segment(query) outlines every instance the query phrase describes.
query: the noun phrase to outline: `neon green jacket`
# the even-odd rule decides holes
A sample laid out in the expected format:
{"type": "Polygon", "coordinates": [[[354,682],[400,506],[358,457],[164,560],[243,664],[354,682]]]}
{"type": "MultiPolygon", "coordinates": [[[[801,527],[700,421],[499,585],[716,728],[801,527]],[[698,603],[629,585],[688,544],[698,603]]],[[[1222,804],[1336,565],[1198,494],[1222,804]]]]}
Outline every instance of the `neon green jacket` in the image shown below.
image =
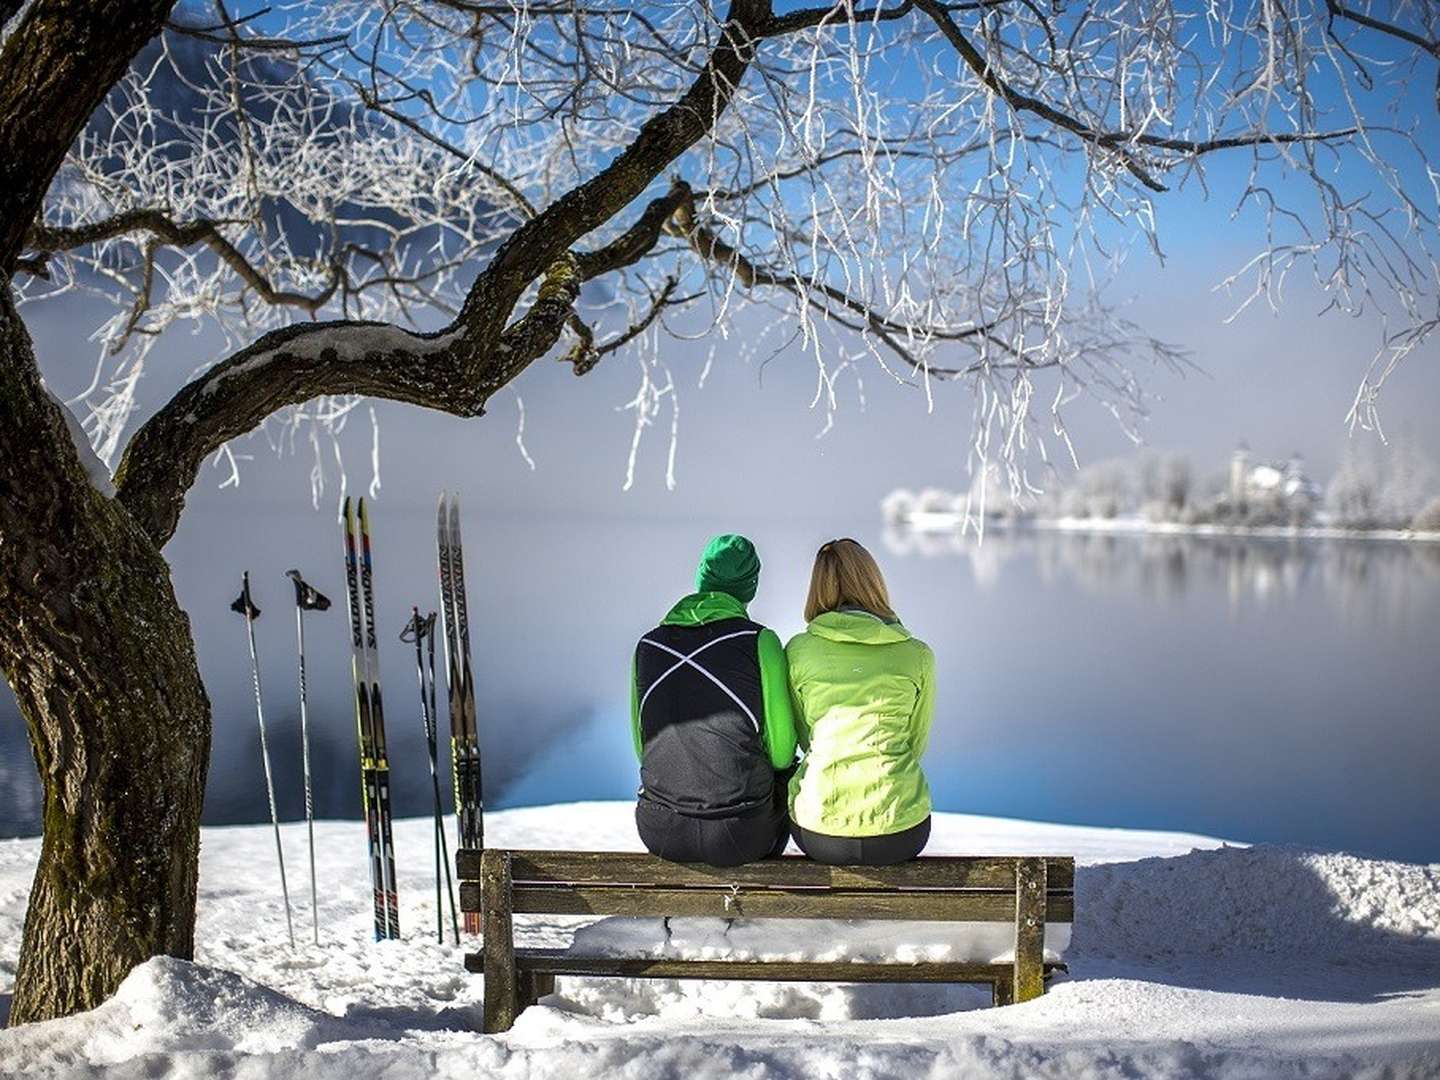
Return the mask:
{"type": "Polygon", "coordinates": [[[850,837],[890,835],[921,823],[931,812],[930,792],[920,764],[928,741],[934,705],[934,657],[930,648],[897,623],[888,623],[866,612],[840,611],[821,614],[786,645],[798,743],[805,754],[789,786],[791,818],[806,829],[828,835],[850,837]]]}
{"type": "MultiPolygon", "coordinates": [[[[779,638],[771,629],[761,627],[756,642],[764,712],[762,738],[772,766],[777,770],[787,769],[795,760],[796,735],[788,683],[787,660],[779,638]]],[[[733,618],[748,619],[746,605],[729,594],[718,590],[690,594],[679,600],[662,621],[662,625],[698,625],[733,618]]],[[[639,717],[639,699],[632,660],[631,680],[631,733],[637,759],[643,760],[644,740],[639,717]]]]}

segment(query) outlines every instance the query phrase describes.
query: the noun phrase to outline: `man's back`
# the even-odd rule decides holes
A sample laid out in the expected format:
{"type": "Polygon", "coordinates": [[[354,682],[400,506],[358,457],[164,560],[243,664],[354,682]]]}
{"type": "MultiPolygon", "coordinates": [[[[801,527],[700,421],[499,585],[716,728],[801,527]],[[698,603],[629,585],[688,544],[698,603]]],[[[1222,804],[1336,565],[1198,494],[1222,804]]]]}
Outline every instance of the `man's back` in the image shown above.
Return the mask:
{"type": "Polygon", "coordinates": [[[776,778],[776,769],[788,769],[794,757],[795,739],[784,651],[775,633],[749,619],[746,605],[755,595],[761,565],[751,542],[729,533],[712,539],[701,558],[695,591],[681,599],[660,623],[637,642],[632,668],[631,727],[642,780],[636,812],[637,828],[648,851],[671,860],[735,866],[783,849],[788,834],[785,782],[776,778]]]}
{"type": "Polygon", "coordinates": [[[744,616],[744,607],[723,593],[700,593],[684,598],[661,624],[639,639],[634,660],[638,734],[641,751],[641,796],[693,816],[727,816],[755,808],[773,797],[773,772],[763,734],[765,710],[757,642],[763,628],[744,616]]]}

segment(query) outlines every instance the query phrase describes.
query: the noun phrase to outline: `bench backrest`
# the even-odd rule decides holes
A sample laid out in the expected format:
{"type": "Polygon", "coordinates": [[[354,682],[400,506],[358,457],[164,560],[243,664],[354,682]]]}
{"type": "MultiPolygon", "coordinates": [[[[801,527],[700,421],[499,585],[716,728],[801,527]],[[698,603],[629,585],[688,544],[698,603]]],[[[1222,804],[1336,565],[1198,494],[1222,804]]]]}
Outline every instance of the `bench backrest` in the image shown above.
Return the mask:
{"type": "Polygon", "coordinates": [[[1074,858],[1058,856],[976,857],[929,856],[888,868],[830,867],[794,855],[732,868],[672,863],[647,854],[493,849],[483,852],[466,848],[457,854],[462,910],[482,912],[482,860],[488,873],[510,878],[510,911],[535,914],[773,918],[812,918],[1016,922],[1032,917],[1042,924],[1071,922],[1073,915],[1074,858]]]}

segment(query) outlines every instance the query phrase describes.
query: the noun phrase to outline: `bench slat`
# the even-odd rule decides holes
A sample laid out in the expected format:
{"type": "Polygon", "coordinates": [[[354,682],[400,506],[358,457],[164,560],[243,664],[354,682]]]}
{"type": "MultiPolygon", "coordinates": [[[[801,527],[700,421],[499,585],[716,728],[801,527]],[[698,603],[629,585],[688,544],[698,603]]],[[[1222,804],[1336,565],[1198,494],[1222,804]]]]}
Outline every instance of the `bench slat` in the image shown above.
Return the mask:
{"type": "MultiPolygon", "coordinates": [[[[986,982],[1008,976],[1011,966],[1004,964],[937,962],[778,962],[774,961],[574,956],[562,950],[524,949],[515,951],[518,970],[569,976],[825,982],[986,982]]],[[[480,954],[467,954],[466,969],[479,973],[483,967],[480,954]]],[[[1064,964],[1046,964],[1047,973],[1064,968],[1064,964]]]]}
{"type": "MultiPolygon", "coordinates": [[[[897,866],[876,868],[826,866],[800,856],[790,856],[729,868],[673,863],[643,853],[526,851],[512,850],[512,870],[515,881],[672,886],[774,886],[886,891],[919,888],[975,888],[1014,889],[1017,857],[976,857],[926,856],[897,866]]],[[[1072,857],[1046,856],[1048,882],[1051,890],[1073,889],[1074,862],[1072,857]]],[[[457,853],[457,866],[461,879],[478,879],[481,852],[464,848],[457,853]]]]}
{"type": "MultiPolygon", "coordinates": [[[[562,949],[525,949],[515,951],[519,971],[584,977],[729,979],[751,981],[859,982],[929,982],[984,981],[1010,975],[1011,965],[944,962],[780,962],[745,960],[573,956],[562,949]]],[[[463,959],[467,972],[483,974],[483,953],[466,953],[463,959]]],[[[1045,977],[1069,970],[1065,962],[1045,962],[1045,977]]]]}
{"type": "MultiPolygon", "coordinates": [[[[741,890],[737,897],[723,890],[612,886],[527,885],[517,882],[513,888],[513,912],[529,914],[706,917],[729,918],[802,918],[1014,922],[1016,915],[1016,893],[971,891],[885,892],[798,890],[775,888],[741,890]]],[[[1072,921],[1073,896],[1057,892],[1047,898],[1047,922],[1059,923],[1072,921]]],[[[479,910],[481,899],[478,883],[462,882],[460,890],[462,910],[479,910]]]]}

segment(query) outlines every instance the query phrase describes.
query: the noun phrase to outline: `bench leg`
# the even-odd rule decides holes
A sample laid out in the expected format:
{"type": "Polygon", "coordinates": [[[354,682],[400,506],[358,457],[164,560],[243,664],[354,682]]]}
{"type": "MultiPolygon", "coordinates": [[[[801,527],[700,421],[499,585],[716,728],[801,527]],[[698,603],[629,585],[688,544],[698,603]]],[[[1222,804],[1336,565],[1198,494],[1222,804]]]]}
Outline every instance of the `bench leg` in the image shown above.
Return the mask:
{"type": "Polygon", "coordinates": [[[992,982],[992,1004],[997,1007],[1009,1005],[1014,1003],[1014,990],[1013,977],[1009,975],[1003,975],[995,978],[992,982]]]}
{"type": "Polygon", "coordinates": [[[514,957],[511,877],[509,852],[487,850],[482,856],[481,877],[482,883],[484,982],[483,1029],[486,1034],[509,1031],[522,1007],[519,980],[514,957]]]}
{"type": "Polygon", "coordinates": [[[522,1008],[537,1004],[541,998],[553,993],[555,989],[555,976],[550,973],[521,970],[519,974],[519,996],[522,1008]]]}
{"type": "Polygon", "coordinates": [[[1017,1002],[1025,1002],[1042,996],[1044,992],[1044,942],[1047,889],[1047,865],[1044,859],[1025,858],[1018,860],[1016,870],[1016,920],[1013,971],[1013,999],[1017,1002]]]}

